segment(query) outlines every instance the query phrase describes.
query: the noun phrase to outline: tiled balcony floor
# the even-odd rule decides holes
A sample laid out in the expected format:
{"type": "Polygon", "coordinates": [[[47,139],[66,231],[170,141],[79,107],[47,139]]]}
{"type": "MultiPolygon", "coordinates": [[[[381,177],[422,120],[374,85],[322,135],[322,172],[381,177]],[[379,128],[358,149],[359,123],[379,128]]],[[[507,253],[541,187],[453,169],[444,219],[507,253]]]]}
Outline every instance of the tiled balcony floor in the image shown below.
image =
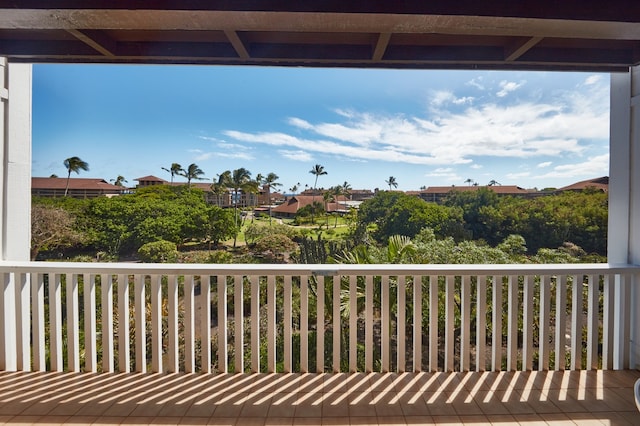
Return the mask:
{"type": "Polygon", "coordinates": [[[633,384],[640,376],[640,371],[576,371],[568,372],[441,373],[371,374],[130,374],[46,373],[20,373],[0,372],[0,424],[119,424],[312,425],[497,424],[554,425],[640,425],[640,417],[633,399],[633,384]]]}

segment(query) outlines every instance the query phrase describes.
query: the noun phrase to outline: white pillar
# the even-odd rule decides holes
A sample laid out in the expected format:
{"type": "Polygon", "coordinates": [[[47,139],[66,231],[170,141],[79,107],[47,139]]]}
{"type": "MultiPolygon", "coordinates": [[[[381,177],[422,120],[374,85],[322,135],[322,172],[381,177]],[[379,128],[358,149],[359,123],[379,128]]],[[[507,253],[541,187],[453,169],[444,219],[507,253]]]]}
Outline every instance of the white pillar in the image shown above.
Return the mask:
{"type": "MultiPolygon", "coordinates": [[[[611,74],[610,151],[609,218],[608,249],[608,262],[614,264],[633,264],[640,265],[640,67],[632,67],[629,73],[611,74]]],[[[614,330],[614,369],[633,368],[640,368],[640,276],[636,274],[631,276],[616,279],[615,285],[614,330]]]]}
{"type": "MultiPolygon", "coordinates": [[[[30,259],[30,215],[31,145],[31,110],[32,68],[30,64],[8,64],[6,58],[0,58],[0,233],[0,259],[22,261],[30,259]]],[[[28,300],[29,285],[13,275],[5,275],[0,282],[0,313],[2,320],[0,330],[0,370],[12,371],[18,369],[28,368],[28,355],[23,352],[29,325],[28,309],[23,309],[15,302],[28,300]]]]}

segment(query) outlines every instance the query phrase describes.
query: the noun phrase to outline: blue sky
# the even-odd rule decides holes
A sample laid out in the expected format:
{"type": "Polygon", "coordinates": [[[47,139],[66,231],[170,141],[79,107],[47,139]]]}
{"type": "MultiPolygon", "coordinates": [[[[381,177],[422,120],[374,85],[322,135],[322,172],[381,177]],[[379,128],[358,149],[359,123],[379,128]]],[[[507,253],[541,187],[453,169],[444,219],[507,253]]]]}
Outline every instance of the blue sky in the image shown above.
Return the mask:
{"type": "Polygon", "coordinates": [[[33,88],[33,176],[66,175],[63,159],[79,155],[91,168],[79,176],[112,179],[122,174],[132,186],[135,178],[153,175],[169,180],[171,175],[161,169],[176,161],[184,167],[196,162],[210,181],[223,171],[244,167],[255,175],[276,172],[285,191],[296,184],[313,186],[313,177],[308,170],[320,163],[328,173],[317,181],[320,188],[348,182],[354,188],[387,188],[385,180],[394,175],[401,190],[418,190],[421,186],[464,185],[468,178],[483,185],[492,180],[528,188],[560,187],[580,180],[608,175],[609,101],[609,74],[584,73],[444,71],[377,70],[247,67],[73,65],[34,65],[33,88]]]}

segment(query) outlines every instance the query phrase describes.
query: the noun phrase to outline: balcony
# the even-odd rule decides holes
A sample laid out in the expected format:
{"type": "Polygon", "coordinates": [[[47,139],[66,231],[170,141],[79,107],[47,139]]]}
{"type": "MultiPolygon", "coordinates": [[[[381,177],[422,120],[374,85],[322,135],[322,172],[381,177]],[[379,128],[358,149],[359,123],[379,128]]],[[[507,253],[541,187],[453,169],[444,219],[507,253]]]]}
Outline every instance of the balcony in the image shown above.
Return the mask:
{"type": "Polygon", "coordinates": [[[0,268],[4,281],[0,371],[13,362],[17,368],[0,373],[0,420],[12,422],[107,422],[214,424],[390,424],[445,422],[464,423],[594,420],[612,424],[640,422],[633,398],[633,384],[640,372],[630,369],[630,283],[639,281],[640,267],[602,264],[554,265],[189,265],[2,262],[0,268]]]}

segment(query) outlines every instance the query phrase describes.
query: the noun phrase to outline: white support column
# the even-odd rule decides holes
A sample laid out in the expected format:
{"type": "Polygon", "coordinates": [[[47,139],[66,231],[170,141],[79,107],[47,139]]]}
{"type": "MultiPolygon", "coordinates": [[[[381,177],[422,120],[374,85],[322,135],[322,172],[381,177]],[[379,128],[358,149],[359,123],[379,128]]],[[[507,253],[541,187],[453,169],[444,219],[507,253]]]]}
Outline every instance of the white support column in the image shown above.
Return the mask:
{"type": "MultiPolygon", "coordinates": [[[[2,240],[0,244],[0,259],[5,260],[30,260],[30,213],[31,145],[31,111],[32,67],[28,64],[9,64],[5,58],[0,58],[0,216],[0,235],[2,240]]],[[[18,336],[25,336],[31,330],[23,329],[29,325],[17,320],[16,315],[21,311],[16,304],[16,299],[23,300],[29,295],[23,292],[30,291],[29,287],[17,289],[15,280],[2,280],[0,291],[0,312],[2,328],[0,332],[0,370],[14,371],[23,366],[26,354],[18,353],[18,336]]]]}
{"type": "MultiPolygon", "coordinates": [[[[623,263],[640,264],[640,67],[632,67],[629,73],[611,74],[610,151],[609,220],[608,245],[608,262],[613,263],[623,263]]],[[[617,275],[615,280],[614,335],[614,344],[613,365],[615,369],[640,367],[640,289],[637,275],[633,275],[626,279],[617,275]],[[630,293],[629,299],[623,296],[630,293]]]]}

